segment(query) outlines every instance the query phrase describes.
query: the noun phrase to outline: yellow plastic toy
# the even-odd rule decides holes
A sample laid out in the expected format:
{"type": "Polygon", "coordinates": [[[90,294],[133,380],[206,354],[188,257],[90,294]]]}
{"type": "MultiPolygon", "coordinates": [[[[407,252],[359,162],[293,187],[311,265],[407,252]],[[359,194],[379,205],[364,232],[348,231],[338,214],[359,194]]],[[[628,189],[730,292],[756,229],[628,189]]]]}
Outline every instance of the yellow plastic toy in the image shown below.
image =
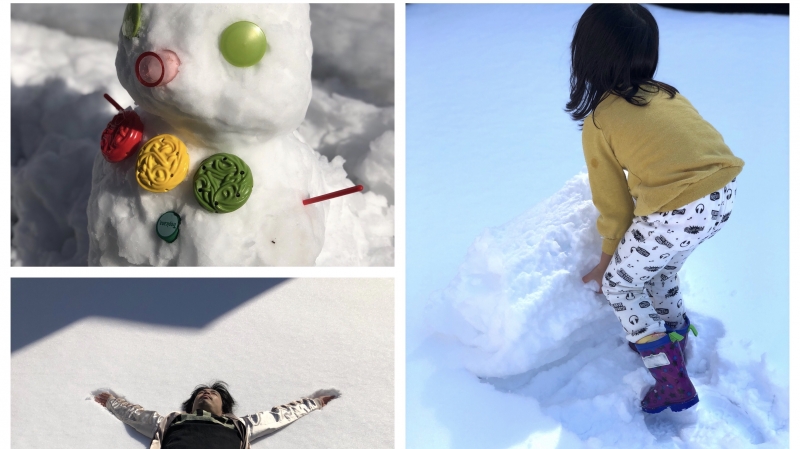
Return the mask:
{"type": "Polygon", "coordinates": [[[162,193],[171,190],[183,181],[188,173],[189,157],[185,144],[176,136],[168,134],[162,134],[152,138],[143,145],[137,157],[136,176],[139,185],[146,190],[156,193],[162,193]]]}

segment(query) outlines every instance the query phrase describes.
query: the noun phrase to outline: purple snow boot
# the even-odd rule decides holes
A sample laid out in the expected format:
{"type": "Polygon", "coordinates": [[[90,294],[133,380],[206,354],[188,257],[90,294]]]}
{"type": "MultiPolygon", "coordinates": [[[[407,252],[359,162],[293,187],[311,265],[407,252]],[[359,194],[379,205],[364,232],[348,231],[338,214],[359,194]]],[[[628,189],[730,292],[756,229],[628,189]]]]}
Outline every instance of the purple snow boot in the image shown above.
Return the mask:
{"type": "MultiPolygon", "coordinates": [[[[682,328],[676,329],[666,325],[666,333],[676,332],[683,338],[679,341],[684,355],[686,355],[686,347],[688,340],[687,336],[690,329],[695,337],[697,337],[698,333],[694,325],[691,324],[687,316],[684,313],[684,325],[682,328]]],[[[632,342],[628,342],[629,347],[635,352],[638,353],[636,346],[636,344],[632,342]]]]}
{"type": "Polygon", "coordinates": [[[675,412],[681,411],[691,407],[698,403],[699,399],[695,389],[689,378],[683,353],[679,341],[682,337],[674,331],[656,341],[635,345],[644,363],[656,381],[656,385],[650,388],[641,402],[642,410],[648,413],[659,413],[668,407],[675,412]]]}

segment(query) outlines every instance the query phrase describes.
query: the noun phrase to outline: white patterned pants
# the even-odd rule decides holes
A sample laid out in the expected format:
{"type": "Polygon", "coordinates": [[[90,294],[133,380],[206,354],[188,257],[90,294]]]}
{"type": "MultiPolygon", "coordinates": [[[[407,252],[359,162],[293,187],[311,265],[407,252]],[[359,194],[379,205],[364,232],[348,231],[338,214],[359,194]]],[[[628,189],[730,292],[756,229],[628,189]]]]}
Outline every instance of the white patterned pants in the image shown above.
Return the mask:
{"type": "Polygon", "coordinates": [[[676,210],[635,217],[631,225],[621,240],[604,275],[602,290],[626,332],[628,341],[635,342],[648,335],[682,327],[684,323],[684,306],[678,278],[678,273],[688,257],[698,245],[718,232],[729,218],[733,207],[736,193],[735,177],[726,187],[676,210]]]}

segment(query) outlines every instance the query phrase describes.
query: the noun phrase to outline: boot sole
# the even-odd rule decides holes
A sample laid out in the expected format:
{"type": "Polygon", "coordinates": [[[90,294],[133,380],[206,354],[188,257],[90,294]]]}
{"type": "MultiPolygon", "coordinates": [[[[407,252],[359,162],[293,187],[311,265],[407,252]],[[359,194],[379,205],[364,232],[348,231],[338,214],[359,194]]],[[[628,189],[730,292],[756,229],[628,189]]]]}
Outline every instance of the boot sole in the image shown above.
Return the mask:
{"type": "Polygon", "coordinates": [[[699,398],[697,395],[687,401],[679,403],[667,405],[654,409],[642,409],[645,413],[654,414],[659,413],[669,408],[674,412],[679,412],[690,408],[695,405],[699,402],[699,398]]]}

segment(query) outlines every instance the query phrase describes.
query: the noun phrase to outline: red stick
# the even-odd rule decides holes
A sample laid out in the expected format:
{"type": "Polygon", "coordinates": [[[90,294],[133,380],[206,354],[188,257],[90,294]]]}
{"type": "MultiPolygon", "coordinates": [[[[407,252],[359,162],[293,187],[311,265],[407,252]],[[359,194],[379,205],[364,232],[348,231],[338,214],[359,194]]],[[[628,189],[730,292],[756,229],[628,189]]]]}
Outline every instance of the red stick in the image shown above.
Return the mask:
{"type": "Polygon", "coordinates": [[[356,185],[356,186],[344,189],[330,193],[307,199],[303,201],[303,205],[307,205],[315,203],[350,194],[364,190],[362,185],[356,185]]]}
{"type": "Polygon", "coordinates": [[[104,98],[112,104],[118,111],[122,112],[123,110],[123,108],[111,97],[106,93],[104,94],[104,98]]]}

